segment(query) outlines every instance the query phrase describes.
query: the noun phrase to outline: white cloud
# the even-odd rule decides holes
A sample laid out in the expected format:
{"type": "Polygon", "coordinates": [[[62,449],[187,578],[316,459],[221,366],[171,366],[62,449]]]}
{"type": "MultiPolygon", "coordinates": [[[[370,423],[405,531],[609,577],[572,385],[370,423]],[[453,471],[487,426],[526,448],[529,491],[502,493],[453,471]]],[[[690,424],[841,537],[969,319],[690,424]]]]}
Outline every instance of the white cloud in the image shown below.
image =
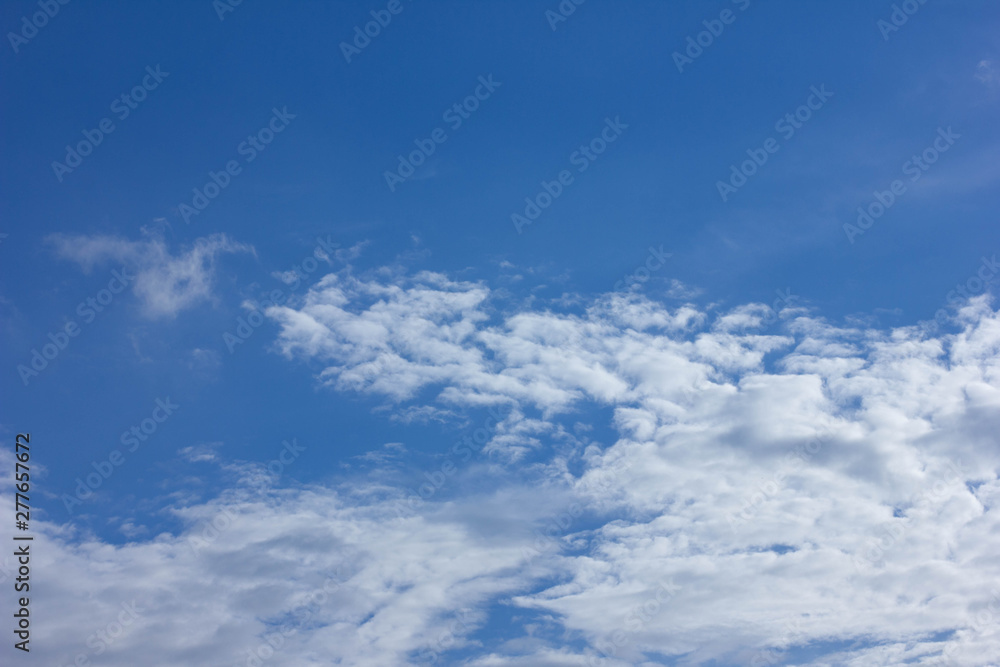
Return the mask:
{"type": "MultiPolygon", "coordinates": [[[[351,665],[399,664],[403,657],[444,632],[459,608],[478,609],[487,599],[519,589],[526,579],[515,570],[520,557],[519,545],[502,536],[476,530],[446,515],[398,518],[388,502],[364,507],[350,506],[334,490],[317,488],[295,491],[235,490],[210,503],[175,510],[190,527],[184,536],[163,535],[117,547],[36,520],[32,566],[42,584],[30,598],[40,620],[33,628],[31,653],[47,664],[71,664],[80,653],[98,661],[92,636],[117,621],[122,603],[134,604],[139,615],[98,659],[103,665],[246,665],[247,656],[285,623],[279,651],[265,665],[323,665],[338,657],[351,665]]],[[[131,538],[143,530],[126,523],[131,538]]],[[[6,493],[1,506],[13,510],[6,493]]]]}
{"type": "Polygon", "coordinates": [[[990,60],[982,60],[977,64],[975,76],[977,79],[985,84],[995,84],[1000,81],[1000,76],[997,72],[993,62],[990,60]]]}
{"type": "Polygon", "coordinates": [[[400,414],[468,413],[473,435],[476,409],[509,407],[475,447],[498,456],[450,457],[456,467],[425,500],[401,504],[397,469],[366,473],[336,485],[286,489],[240,486],[207,503],[175,509],[188,531],[119,547],[76,537],[65,528],[41,523],[39,571],[51,572],[37,604],[60,612],[36,635],[45,659],[69,661],[95,626],[133,596],[145,607],[143,619],[103,659],[106,665],[236,664],[243,646],[255,646],[339,568],[342,582],[264,665],[422,665],[421,651],[438,650],[442,664],[496,665],[789,664],[777,651],[804,650],[796,665],[929,663],[946,648],[957,666],[976,667],[1000,654],[1000,602],[990,610],[992,589],[1000,590],[1000,522],[997,517],[1000,404],[1000,315],[981,297],[961,309],[952,334],[931,334],[931,327],[844,328],[797,311],[772,335],[734,333],[759,311],[751,306],[712,316],[689,306],[674,310],[635,294],[600,297],[578,314],[502,309],[488,287],[427,272],[410,277],[386,270],[361,279],[347,270],[324,277],[299,302],[267,312],[281,326],[278,349],[316,364],[316,378],[333,389],[381,395],[400,414]],[[214,520],[232,525],[197,552],[187,547],[214,520]],[[611,442],[590,440],[610,427],[611,442]]]}
{"type": "Polygon", "coordinates": [[[161,235],[147,234],[145,240],[133,241],[119,237],[102,235],[93,236],[56,234],[48,238],[59,256],[77,262],[88,274],[95,266],[121,263],[127,267],[122,273],[135,275],[131,282],[132,291],[142,302],[144,314],[150,318],[172,318],[185,309],[212,298],[215,264],[218,256],[226,253],[255,252],[251,246],[235,242],[222,233],[196,239],[192,246],[175,254],[171,253],[161,235]]]}
{"type": "Polygon", "coordinates": [[[398,278],[380,287],[344,274],[317,288],[299,308],[272,309],[269,314],[283,326],[279,342],[283,351],[330,363],[319,376],[344,389],[338,378],[355,371],[357,358],[392,357],[363,388],[398,401],[410,397],[381,387],[439,388],[437,403],[466,406],[515,401],[520,407],[498,429],[487,448],[507,449],[515,462],[530,450],[552,448],[553,420],[598,406],[613,406],[620,437],[574,483],[591,506],[609,513],[609,498],[619,498],[610,517],[644,517],[581,534],[592,546],[587,555],[559,561],[576,583],[518,598],[518,602],[558,615],[569,629],[597,643],[607,626],[608,609],[620,608],[623,620],[632,601],[621,597],[623,589],[640,591],[656,571],[688,583],[662,621],[682,629],[683,640],[665,638],[661,629],[638,634],[630,643],[631,661],[646,651],[684,656],[689,663],[750,660],[744,647],[783,644],[779,629],[791,617],[806,614],[812,619],[789,644],[871,637],[882,642],[955,630],[954,615],[1000,576],[1000,568],[985,565],[985,546],[968,543],[972,572],[953,566],[960,535],[996,524],[964,482],[978,480],[991,489],[996,479],[998,383],[1000,324],[982,298],[961,311],[962,333],[934,338],[917,326],[886,331],[839,328],[796,310],[779,335],[733,335],[733,330],[757,327],[766,306],[741,306],[707,324],[708,316],[691,308],[672,310],[640,297],[611,296],[598,300],[581,316],[517,311],[490,325],[489,294],[482,285],[453,284],[429,298],[426,277],[398,278]],[[338,345],[357,322],[372,321],[391,306],[368,308],[354,296],[379,289],[391,290],[393,320],[381,317],[378,337],[356,337],[348,355],[338,345]],[[902,512],[906,533],[888,556],[868,562],[869,544],[893,518],[893,507],[902,512]],[[608,463],[625,459],[629,469],[594,497],[582,492],[608,463]],[[831,437],[806,466],[787,466],[788,455],[821,431],[831,437]],[[411,328],[429,300],[438,305],[436,326],[411,328]],[[959,464],[962,478],[941,482],[950,464],[959,464]],[[407,342],[416,330],[426,341],[419,352],[407,342]],[[764,356],[773,354],[777,372],[764,372],[764,356]],[[932,502],[921,502],[938,483],[945,486],[932,502]],[[605,593],[594,581],[612,576],[605,593]],[[461,337],[453,337],[454,322],[462,322],[461,337]],[[760,493],[761,481],[780,480],[760,493]],[[745,515],[735,531],[730,518],[745,515]],[[878,621],[891,608],[894,621],[878,621]]]}

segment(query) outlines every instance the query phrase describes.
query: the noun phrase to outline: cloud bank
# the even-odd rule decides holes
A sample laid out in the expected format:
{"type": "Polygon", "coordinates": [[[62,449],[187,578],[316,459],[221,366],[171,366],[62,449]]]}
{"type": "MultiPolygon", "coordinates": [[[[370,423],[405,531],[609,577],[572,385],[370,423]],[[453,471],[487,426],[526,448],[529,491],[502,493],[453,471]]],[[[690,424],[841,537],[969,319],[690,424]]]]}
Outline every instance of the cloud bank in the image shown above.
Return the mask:
{"type": "Polygon", "coordinates": [[[213,500],[166,508],[185,521],[186,530],[116,547],[49,522],[37,547],[47,579],[37,604],[60,612],[38,622],[37,641],[45,659],[63,666],[88,649],[87,636],[104,629],[132,599],[142,611],[99,658],[106,665],[639,665],[934,665],[987,666],[1000,651],[1000,523],[997,518],[1000,405],[1000,316],[983,296],[966,304],[945,333],[930,325],[883,329],[835,325],[804,309],[786,308],[769,328],[760,303],[717,312],[688,304],[674,309],[637,294],[605,294],[573,312],[505,306],[487,286],[428,272],[407,276],[387,269],[359,276],[348,269],[323,277],[301,300],[267,310],[280,329],[275,346],[283,356],[308,362],[330,393],[361,392],[383,397],[394,414],[466,415],[469,427],[424,470],[403,482],[384,460],[406,454],[400,445],[371,458],[371,470],[323,485],[278,487],[251,474],[213,500]]]}

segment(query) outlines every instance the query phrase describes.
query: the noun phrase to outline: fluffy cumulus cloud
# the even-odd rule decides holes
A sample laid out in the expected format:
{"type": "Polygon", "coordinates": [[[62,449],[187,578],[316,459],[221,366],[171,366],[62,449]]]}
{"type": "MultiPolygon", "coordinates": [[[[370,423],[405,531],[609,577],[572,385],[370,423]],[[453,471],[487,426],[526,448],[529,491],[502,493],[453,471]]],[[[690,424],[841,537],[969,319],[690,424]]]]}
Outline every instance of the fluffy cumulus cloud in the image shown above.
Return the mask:
{"type": "Polygon", "coordinates": [[[833,324],[800,307],[769,316],[765,306],[748,304],[723,313],[687,305],[670,308],[636,294],[609,294],[571,312],[507,306],[487,286],[428,273],[405,276],[388,270],[360,276],[346,270],[324,277],[301,300],[267,310],[279,327],[278,352],[311,364],[317,382],[336,392],[362,392],[383,397],[395,414],[467,414],[466,437],[428,465],[417,494],[381,467],[391,452],[372,458],[367,473],[324,486],[273,488],[251,476],[213,500],[172,508],[188,528],[116,547],[47,523],[37,548],[47,579],[38,607],[60,611],[37,628],[39,649],[52,664],[69,664],[133,599],[142,611],[100,658],[106,665],[374,665],[457,664],[485,666],[654,665],[990,665],[1000,653],[1000,480],[1000,317],[984,296],[969,302],[944,329],[931,324],[886,330],[833,324]]]}
{"type": "Polygon", "coordinates": [[[141,301],[144,313],[150,318],[172,318],[181,311],[211,298],[216,259],[222,254],[247,252],[253,253],[253,247],[232,240],[223,234],[215,234],[197,239],[190,247],[172,254],[162,236],[147,233],[147,238],[135,241],[115,236],[95,236],[58,234],[48,237],[58,256],[79,263],[85,272],[90,272],[94,266],[121,264],[121,274],[130,285],[133,292],[141,301]]]}

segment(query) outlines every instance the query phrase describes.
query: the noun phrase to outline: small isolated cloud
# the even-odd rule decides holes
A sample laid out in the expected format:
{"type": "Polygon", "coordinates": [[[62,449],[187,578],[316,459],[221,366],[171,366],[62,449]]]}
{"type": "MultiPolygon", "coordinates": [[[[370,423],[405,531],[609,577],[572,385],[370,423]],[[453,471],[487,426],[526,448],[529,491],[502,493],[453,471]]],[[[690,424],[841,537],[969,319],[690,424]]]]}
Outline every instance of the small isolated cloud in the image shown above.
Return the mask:
{"type": "Polygon", "coordinates": [[[213,285],[216,260],[220,255],[230,253],[255,253],[252,246],[233,241],[224,234],[216,234],[196,239],[190,247],[172,253],[161,235],[149,234],[146,239],[134,241],[122,237],[106,235],[79,235],[55,234],[48,238],[58,256],[78,263],[86,274],[98,266],[118,264],[124,265],[123,275],[130,280],[132,291],[141,301],[144,315],[151,319],[172,318],[182,311],[213,297],[213,285]]]}
{"type": "Polygon", "coordinates": [[[996,67],[993,61],[984,59],[979,62],[976,68],[975,77],[980,81],[989,85],[996,85],[1000,80],[996,67]]]}
{"type": "Polygon", "coordinates": [[[398,442],[389,442],[383,444],[382,448],[366,452],[353,458],[361,461],[383,465],[393,460],[397,460],[408,452],[404,443],[398,442]]]}
{"type": "Polygon", "coordinates": [[[220,441],[219,442],[208,443],[190,446],[180,449],[178,452],[182,459],[190,463],[205,462],[212,462],[218,460],[217,450],[221,445],[220,441]]]}
{"type": "Polygon", "coordinates": [[[462,420],[458,414],[450,410],[445,410],[432,406],[427,405],[423,406],[410,406],[401,410],[394,411],[390,416],[391,420],[406,424],[418,423],[423,424],[434,422],[438,422],[443,424],[461,422],[462,420]]]}
{"type": "Polygon", "coordinates": [[[671,285],[665,294],[670,298],[684,300],[695,298],[702,293],[701,289],[687,285],[678,279],[671,279],[671,285]]]}
{"type": "Polygon", "coordinates": [[[194,370],[215,370],[221,366],[222,361],[221,356],[217,350],[200,348],[196,348],[191,351],[188,366],[194,370]]]}

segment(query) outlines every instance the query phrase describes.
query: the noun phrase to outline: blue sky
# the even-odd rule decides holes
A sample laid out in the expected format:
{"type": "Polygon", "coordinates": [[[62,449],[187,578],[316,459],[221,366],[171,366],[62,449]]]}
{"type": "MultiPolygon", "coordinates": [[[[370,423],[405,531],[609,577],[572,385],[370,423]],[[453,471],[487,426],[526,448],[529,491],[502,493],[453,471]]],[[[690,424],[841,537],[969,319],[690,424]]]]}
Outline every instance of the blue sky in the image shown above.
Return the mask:
{"type": "Polygon", "coordinates": [[[31,658],[4,646],[14,661],[64,665],[97,652],[87,641],[134,598],[147,610],[99,655],[104,664],[239,664],[276,630],[283,643],[264,664],[649,665],[826,664],[992,664],[1000,644],[974,621],[1000,583],[995,554],[1000,331],[994,299],[998,271],[1000,13],[994,3],[970,1],[796,3],[747,0],[700,2],[326,2],[42,3],[3,4],[0,234],[4,438],[31,431],[39,607],[31,658]],[[293,612],[336,570],[336,591],[287,628],[278,620],[293,612]],[[868,558],[864,544],[887,531],[893,548],[868,558]],[[205,611],[181,617],[179,599],[203,600],[205,611]],[[220,534],[204,540],[206,522],[222,516],[220,534]],[[821,433],[833,444],[800,454],[821,433]],[[656,614],[628,616],[647,601],[656,614]]]}

